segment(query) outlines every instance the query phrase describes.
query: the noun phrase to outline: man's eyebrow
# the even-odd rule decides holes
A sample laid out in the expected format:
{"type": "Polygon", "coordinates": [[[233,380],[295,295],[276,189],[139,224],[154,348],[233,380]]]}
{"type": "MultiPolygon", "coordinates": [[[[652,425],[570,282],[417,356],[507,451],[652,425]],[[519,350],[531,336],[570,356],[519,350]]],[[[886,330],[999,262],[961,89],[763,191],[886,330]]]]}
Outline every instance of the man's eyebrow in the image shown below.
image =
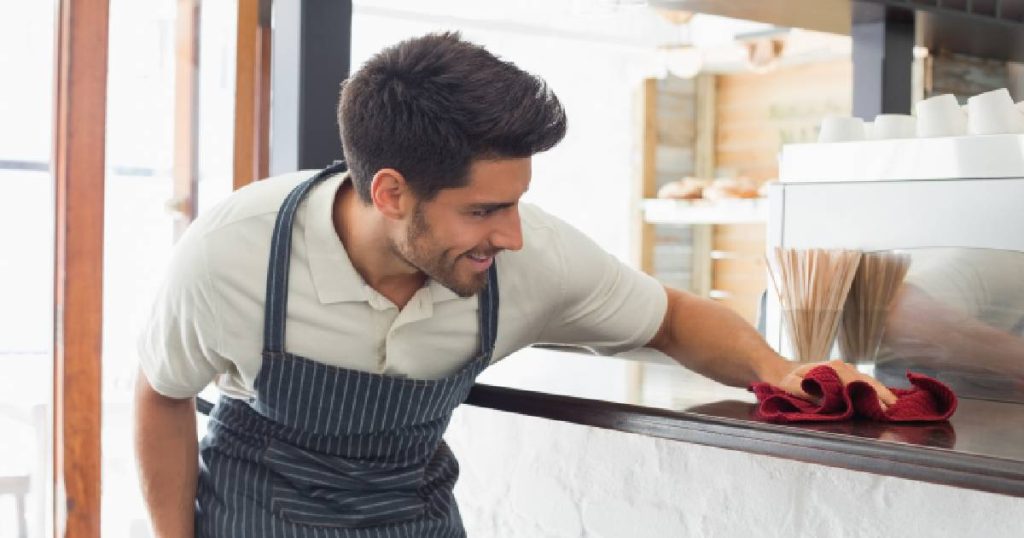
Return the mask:
{"type": "Polygon", "coordinates": [[[491,203],[479,203],[469,204],[468,207],[471,210],[487,210],[492,211],[511,207],[515,204],[512,202],[493,202],[491,203]]]}

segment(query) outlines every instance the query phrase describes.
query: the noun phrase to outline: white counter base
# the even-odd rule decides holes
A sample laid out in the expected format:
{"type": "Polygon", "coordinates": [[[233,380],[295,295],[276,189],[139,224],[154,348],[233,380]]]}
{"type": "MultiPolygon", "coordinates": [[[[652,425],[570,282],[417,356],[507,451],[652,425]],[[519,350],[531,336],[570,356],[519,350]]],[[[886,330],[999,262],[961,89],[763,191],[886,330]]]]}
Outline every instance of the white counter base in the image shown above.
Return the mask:
{"type": "Polygon", "coordinates": [[[595,538],[707,536],[715,537],[874,536],[928,537],[941,536],[1018,537],[1024,520],[1024,499],[927,483],[601,429],[464,405],[456,411],[446,439],[460,460],[462,474],[455,490],[469,536],[495,538],[591,537],[595,538]]]}

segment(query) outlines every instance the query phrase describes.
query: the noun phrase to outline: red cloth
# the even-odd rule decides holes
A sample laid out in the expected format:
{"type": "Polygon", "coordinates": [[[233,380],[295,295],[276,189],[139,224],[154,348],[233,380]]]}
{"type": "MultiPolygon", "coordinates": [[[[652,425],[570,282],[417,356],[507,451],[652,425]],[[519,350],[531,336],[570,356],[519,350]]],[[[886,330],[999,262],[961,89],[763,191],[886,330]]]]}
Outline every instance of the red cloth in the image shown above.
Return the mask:
{"type": "Polygon", "coordinates": [[[749,388],[756,396],[759,402],[756,412],[758,419],[781,423],[794,422],[826,422],[847,420],[857,416],[885,422],[937,421],[946,420],[956,411],[957,398],[948,386],[928,376],[907,372],[907,377],[913,386],[909,389],[890,388],[899,399],[885,411],[881,409],[875,389],[864,381],[855,381],[844,387],[840,379],[833,369],[823,365],[810,370],[805,376],[801,384],[802,389],[811,396],[820,397],[820,402],[816,404],[789,394],[767,383],[752,383],[749,388]]]}

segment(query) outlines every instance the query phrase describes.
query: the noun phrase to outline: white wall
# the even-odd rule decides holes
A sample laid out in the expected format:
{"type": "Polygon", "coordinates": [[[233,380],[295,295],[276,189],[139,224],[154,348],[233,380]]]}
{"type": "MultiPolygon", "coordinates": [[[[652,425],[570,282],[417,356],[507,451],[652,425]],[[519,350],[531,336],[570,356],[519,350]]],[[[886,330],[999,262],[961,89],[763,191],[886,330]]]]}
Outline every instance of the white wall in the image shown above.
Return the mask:
{"type": "Polygon", "coordinates": [[[462,474],[455,489],[469,536],[495,538],[750,537],[922,537],[951,536],[1018,537],[1024,521],[1024,499],[901,479],[547,420],[463,405],[456,412],[446,439],[460,461],[462,474]]]}

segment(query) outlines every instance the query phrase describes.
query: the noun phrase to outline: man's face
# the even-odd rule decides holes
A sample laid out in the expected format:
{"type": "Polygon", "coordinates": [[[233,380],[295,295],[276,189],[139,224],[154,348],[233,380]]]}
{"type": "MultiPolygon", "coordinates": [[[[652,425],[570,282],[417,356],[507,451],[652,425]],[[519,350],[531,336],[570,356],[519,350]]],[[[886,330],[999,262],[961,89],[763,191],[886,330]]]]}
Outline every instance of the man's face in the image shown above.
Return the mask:
{"type": "Polygon", "coordinates": [[[522,237],[518,206],[519,199],[528,188],[531,177],[531,158],[484,160],[474,161],[470,169],[470,182],[465,187],[443,190],[430,202],[418,202],[414,213],[410,218],[403,237],[391,244],[395,254],[430,277],[462,297],[469,297],[479,292],[486,284],[488,271],[496,254],[502,250],[519,250],[522,246],[522,237]]]}

